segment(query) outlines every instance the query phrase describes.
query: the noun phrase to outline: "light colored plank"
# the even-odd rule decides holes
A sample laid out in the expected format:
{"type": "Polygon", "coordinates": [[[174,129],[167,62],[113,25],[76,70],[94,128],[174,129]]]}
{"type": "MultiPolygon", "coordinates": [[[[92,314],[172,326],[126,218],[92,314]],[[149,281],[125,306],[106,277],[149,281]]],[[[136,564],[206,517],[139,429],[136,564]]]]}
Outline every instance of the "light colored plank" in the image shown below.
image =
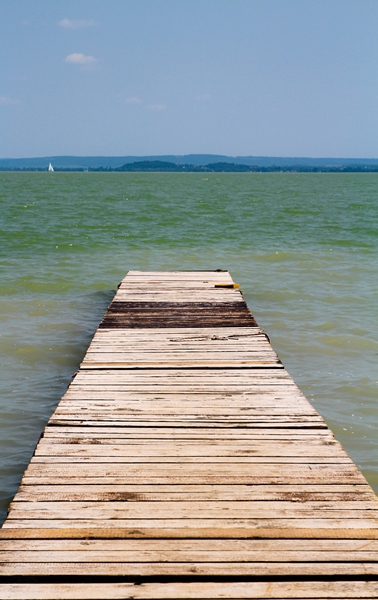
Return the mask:
{"type": "Polygon", "coordinates": [[[187,576],[194,576],[219,577],[232,576],[241,578],[251,576],[298,576],[302,577],[311,576],[357,576],[378,575],[378,566],[377,562],[349,563],[340,562],[324,563],[311,562],[301,563],[268,563],[256,562],[252,564],[246,563],[121,563],[58,563],[26,563],[0,564],[0,575],[7,576],[31,576],[35,577],[49,575],[53,572],[55,576],[95,575],[100,576],[159,576],[174,576],[178,577],[187,576]]]}
{"type": "Polygon", "coordinates": [[[130,440],[134,443],[136,438],[143,444],[145,440],[152,439],[163,440],[168,439],[177,441],[195,439],[226,441],[263,440],[295,440],[304,442],[318,440],[325,443],[337,443],[329,429],[305,430],[290,430],[278,429],[273,427],[265,431],[244,429],[229,429],[218,434],[211,429],[202,428],[202,430],[190,428],[154,428],[136,430],[133,426],[128,428],[113,426],[109,427],[96,425],[92,427],[86,424],[85,426],[81,425],[57,426],[48,425],[43,434],[43,439],[52,438],[61,438],[62,434],[68,439],[73,436],[78,440],[83,435],[90,440],[94,438],[99,439],[111,439],[116,438],[130,440]]]}
{"type": "Polygon", "coordinates": [[[288,552],[290,557],[297,561],[301,559],[300,552],[317,553],[319,560],[323,560],[329,552],[342,553],[356,553],[345,558],[348,562],[358,555],[360,560],[373,560],[372,556],[377,556],[378,548],[378,540],[338,539],[233,539],[126,539],[89,539],[84,541],[79,539],[0,539],[0,552],[26,552],[19,560],[25,563],[25,557],[31,552],[56,552],[67,553],[72,551],[79,552],[111,552],[136,553],[126,558],[135,563],[138,553],[144,561],[152,553],[163,552],[173,555],[167,558],[171,562],[179,562],[183,552],[197,553],[197,560],[202,560],[199,554],[214,552],[218,561],[224,555],[224,560],[231,561],[234,552],[240,554],[237,560],[243,562],[243,551],[248,560],[260,560],[256,558],[257,554],[261,554],[261,560],[269,560],[267,553],[272,553],[272,561],[285,562],[286,556],[278,556],[273,559],[273,554],[288,552]],[[257,553],[254,558],[251,553],[257,553]]]}
{"type": "Polygon", "coordinates": [[[84,510],[74,518],[72,512],[55,517],[53,511],[47,512],[40,511],[31,515],[26,513],[11,511],[3,527],[19,528],[58,529],[64,528],[113,529],[140,530],[146,538],[153,535],[152,531],[161,538],[166,531],[174,530],[178,537],[182,531],[185,537],[200,537],[200,529],[206,537],[222,537],[226,530],[232,530],[233,536],[242,537],[239,530],[243,528],[250,534],[262,533],[262,537],[266,536],[266,530],[286,530],[286,536],[292,536],[295,529],[304,530],[316,530],[320,535],[313,537],[325,537],[321,530],[364,530],[367,537],[369,529],[373,534],[375,540],[377,536],[376,517],[367,514],[360,516],[357,511],[354,518],[349,518],[340,511],[333,517],[328,513],[323,517],[301,515],[296,517],[266,518],[261,514],[256,519],[239,517],[231,518],[212,517],[194,518],[165,518],[159,519],[149,518],[122,518],[117,511],[107,511],[103,519],[95,514],[91,515],[88,508],[87,514],[84,510]]]}
{"type": "Polygon", "coordinates": [[[335,485],[331,483],[327,485],[260,485],[256,486],[228,485],[156,485],[152,484],[128,485],[115,485],[108,481],[108,484],[100,485],[93,484],[89,485],[81,484],[66,485],[58,484],[53,486],[45,485],[21,485],[13,501],[88,501],[92,500],[101,501],[135,501],[139,502],[150,501],[170,500],[174,502],[184,501],[213,500],[240,500],[285,500],[296,502],[316,501],[335,502],[339,501],[348,502],[364,500],[376,502],[376,496],[368,485],[335,485]]]}
{"type": "Polygon", "coordinates": [[[184,280],[188,279],[197,280],[203,278],[211,278],[229,281],[233,281],[230,273],[226,270],[198,270],[176,271],[150,271],[130,270],[122,281],[127,281],[134,278],[140,278],[145,280],[152,279],[157,277],[162,278],[184,280]]]}
{"type": "Polygon", "coordinates": [[[100,400],[114,402],[118,401],[131,403],[135,406],[139,403],[156,403],[157,399],[161,407],[176,402],[176,406],[184,405],[195,406],[201,403],[206,406],[246,408],[244,410],[255,410],[262,408],[278,409],[286,411],[299,407],[306,407],[307,411],[316,412],[314,408],[301,396],[280,389],[276,391],[268,389],[265,394],[261,391],[250,395],[241,393],[214,393],[210,391],[189,394],[189,392],[158,393],[157,391],[130,390],[126,388],[122,390],[108,390],[105,386],[92,390],[80,389],[70,390],[62,397],[61,404],[71,401],[100,400]]]}
{"type": "Polygon", "coordinates": [[[262,414],[246,414],[242,411],[231,413],[227,413],[226,410],[217,414],[216,411],[207,410],[197,411],[188,409],[176,412],[174,409],[169,409],[159,412],[158,408],[149,410],[125,409],[119,408],[116,412],[106,407],[79,407],[75,406],[67,407],[62,406],[56,409],[54,417],[95,420],[100,420],[104,419],[122,422],[128,421],[132,422],[137,421],[141,424],[144,422],[158,421],[162,423],[167,422],[207,421],[211,422],[233,422],[236,424],[252,424],[256,422],[285,423],[323,423],[323,420],[316,414],[311,415],[299,412],[292,414],[271,414],[267,411],[262,414]]]}
{"type": "MultiPolygon", "coordinates": [[[[240,477],[253,477],[260,476],[261,478],[276,477],[280,480],[286,476],[287,480],[282,483],[297,483],[293,479],[305,477],[313,478],[334,477],[338,475],[355,480],[361,479],[358,483],[365,481],[354,463],[350,461],[347,465],[341,464],[336,466],[330,465],[280,465],[278,468],[271,464],[254,466],[240,464],[236,472],[233,465],[224,465],[220,466],[208,464],[204,465],[200,463],[186,466],[184,475],[191,476],[211,476],[230,477],[230,483],[233,476],[240,477]]],[[[116,477],[122,474],[140,476],[148,475],[155,476],[182,476],[182,468],[173,464],[164,464],[159,470],[158,466],[144,463],[135,466],[127,465],[91,465],[87,468],[84,464],[79,467],[75,465],[71,469],[69,465],[59,469],[59,476],[71,473],[77,472],[78,476],[101,476],[116,477]]],[[[56,468],[48,465],[40,465],[31,463],[26,471],[27,475],[57,475],[56,468]]]]}
{"type": "Polygon", "coordinates": [[[156,458],[161,457],[236,457],[245,457],[249,455],[264,457],[315,457],[348,458],[341,445],[307,444],[290,441],[285,444],[279,443],[274,445],[263,440],[258,444],[239,444],[231,445],[223,444],[218,440],[211,444],[200,444],[182,443],[173,444],[168,442],[159,445],[123,444],[119,445],[113,444],[68,444],[54,443],[43,441],[38,444],[34,456],[67,455],[74,455],[79,454],[91,456],[127,456],[141,458],[147,456],[156,458]]]}
{"type": "Polygon", "coordinates": [[[129,348],[126,350],[119,346],[111,347],[94,347],[87,351],[87,359],[96,360],[102,360],[114,361],[123,357],[125,361],[133,359],[137,362],[142,362],[146,361],[157,362],[164,357],[168,363],[177,360],[186,360],[185,367],[191,367],[192,361],[197,362],[207,358],[210,362],[233,360],[237,360],[236,354],[240,357],[240,361],[251,360],[272,360],[277,358],[276,353],[265,348],[221,349],[188,349],[182,348],[177,350],[165,348],[158,349],[156,348],[140,349],[136,348],[134,352],[129,348]],[[209,353],[211,353],[211,361],[209,358],[209,353]]]}
{"type": "Polygon", "coordinates": [[[198,302],[207,302],[210,297],[214,303],[218,303],[222,299],[228,302],[233,302],[236,300],[242,301],[240,290],[232,288],[215,287],[217,283],[222,283],[215,281],[209,287],[192,284],[188,287],[184,285],[181,288],[180,283],[170,282],[167,281],[165,286],[164,283],[157,284],[153,287],[142,282],[128,283],[122,283],[116,295],[116,299],[122,296],[136,296],[134,301],[139,302],[148,297],[149,302],[178,302],[181,296],[185,296],[185,303],[198,302]]]}
{"type": "MultiPolygon", "coordinates": [[[[235,383],[254,384],[266,381],[270,384],[282,382],[288,384],[297,389],[297,387],[285,369],[274,371],[262,369],[257,372],[248,372],[242,369],[233,369],[232,371],[225,369],[211,369],[199,373],[197,369],[186,369],[174,371],[162,369],[161,371],[157,372],[146,371],[145,375],[152,379],[165,379],[169,378],[176,379],[184,379],[186,383],[194,380],[198,380],[204,384],[204,380],[216,381],[220,378],[231,384],[235,383]]],[[[104,369],[101,373],[101,379],[105,381],[108,380],[110,384],[124,381],[128,381],[134,377],[132,372],[124,372],[120,371],[116,372],[104,369]]],[[[83,371],[79,371],[76,376],[71,385],[76,383],[81,380],[95,381],[99,378],[95,373],[83,371]]],[[[140,372],[133,378],[140,379],[140,372]]]]}
{"type": "Polygon", "coordinates": [[[262,501],[240,501],[176,502],[111,502],[19,502],[11,504],[8,519],[61,519],[66,515],[79,520],[84,519],[142,519],[151,520],[153,514],[154,519],[226,519],[295,519],[316,518],[327,519],[377,519],[378,513],[378,503],[365,501],[359,502],[311,502],[290,502],[282,500],[266,502],[262,501]]]}
{"type": "MultiPolygon", "coordinates": [[[[224,561],[228,562],[232,561],[243,562],[245,557],[247,563],[253,560],[269,562],[303,561],[302,552],[311,553],[312,557],[305,560],[329,560],[329,552],[335,552],[334,560],[349,562],[353,560],[377,560],[378,540],[359,540],[345,539],[327,540],[307,539],[303,540],[275,539],[260,539],[232,540],[214,539],[208,540],[176,539],[92,539],[83,541],[79,539],[50,539],[28,540],[22,539],[2,540],[0,542],[0,555],[5,562],[39,562],[39,558],[30,553],[39,552],[56,552],[64,562],[71,562],[72,558],[68,553],[75,552],[88,553],[93,562],[94,553],[104,553],[104,558],[109,559],[106,553],[112,553],[111,562],[117,562],[118,557],[113,553],[122,552],[122,561],[139,562],[151,562],[153,554],[157,561],[163,560],[163,554],[159,557],[157,553],[165,553],[164,561],[181,562],[184,554],[188,552],[188,560],[208,561],[210,553],[214,552],[214,562],[224,561]],[[17,557],[16,553],[23,553],[17,557]]],[[[58,559],[46,555],[41,559],[47,562],[58,559]]]]}
{"type": "Polygon", "coordinates": [[[339,465],[349,465],[348,461],[340,459],[295,459],[291,460],[279,459],[276,460],[270,459],[265,460],[261,459],[248,459],[238,461],[230,459],[210,459],[198,460],[194,459],[182,460],[167,459],[157,460],[152,457],[142,461],[137,458],[109,457],[75,457],[71,459],[70,457],[40,457],[33,459],[33,464],[44,465],[48,464],[55,465],[59,468],[64,465],[107,465],[111,464],[127,466],[136,466],[141,464],[154,466],[161,468],[167,465],[175,464],[183,470],[197,462],[204,465],[215,463],[221,468],[225,465],[233,465],[236,471],[240,465],[249,465],[255,469],[263,465],[273,465],[277,469],[282,465],[300,466],[306,464],[312,466],[325,465],[335,467],[339,465]]]}
{"type": "Polygon", "coordinates": [[[174,343],[187,343],[191,342],[208,343],[229,342],[234,343],[238,343],[244,340],[246,342],[262,336],[267,339],[264,329],[258,326],[252,327],[215,327],[210,328],[206,327],[186,327],[184,328],[176,327],[160,329],[149,328],[145,328],[122,330],[116,330],[113,328],[102,328],[97,330],[93,337],[93,341],[105,339],[139,339],[146,340],[150,339],[152,343],[157,340],[165,340],[174,343]]]}
{"type": "MultiPolygon", "coordinates": [[[[280,427],[287,429],[289,427],[293,429],[297,428],[301,431],[307,427],[313,430],[317,430],[322,427],[326,428],[326,425],[321,421],[298,422],[288,420],[284,421],[277,421],[272,422],[267,419],[248,423],[235,420],[229,422],[218,420],[211,421],[208,419],[201,421],[185,420],[176,420],[167,421],[159,420],[139,420],[138,425],[141,431],[143,427],[149,428],[154,427],[180,428],[178,427],[187,428],[187,427],[203,429],[204,425],[208,429],[214,428],[219,432],[220,429],[248,427],[252,429],[259,428],[265,429],[271,427],[275,428],[280,427]]],[[[49,424],[58,426],[65,425],[80,425],[84,422],[91,427],[97,426],[101,427],[106,426],[110,427],[116,423],[125,427],[135,426],[135,421],[122,419],[114,420],[96,417],[92,418],[82,415],[72,415],[61,417],[52,417],[49,424]]]]}
{"type": "Polygon", "coordinates": [[[92,538],[101,539],[198,539],[253,539],[257,537],[267,539],[288,539],[292,540],[303,539],[355,539],[367,541],[373,539],[378,539],[378,532],[376,528],[359,520],[357,524],[348,520],[347,524],[339,522],[325,522],[305,521],[301,524],[297,521],[288,522],[280,520],[264,523],[260,523],[259,527],[242,523],[216,521],[216,525],[202,526],[191,523],[191,527],[148,527],[145,523],[139,527],[133,527],[131,522],[126,523],[121,520],[119,528],[115,522],[91,521],[80,522],[74,521],[46,521],[21,520],[14,521],[10,525],[7,520],[0,532],[0,539],[78,539],[87,540],[92,538]]]}
{"type": "MultiPolygon", "coordinates": [[[[40,550],[35,548],[31,550],[0,550],[0,575],[1,573],[1,565],[9,565],[33,563],[78,563],[82,564],[84,573],[87,563],[122,563],[126,564],[141,563],[172,563],[187,563],[191,564],[200,563],[222,563],[226,570],[237,563],[244,566],[248,563],[254,563],[250,565],[250,572],[253,573],[255,563],[285,563],[286,567],[291,563],[319,563],[319,571],[328,571],[329,565],[326,563],[345,563],[345,571],[351,563],[372,563],[377,562],[378,554],[377,550],[369,551],[348,550],[344,551],[333,549],[329,551],[303,550],[291,550],[279,551],[272,546],[266,550],[251,550],[245,549],[217,550],[211,547],[207,550],[184,550],[178,547],[174,550],[159,548],[155,550],[147,549],[140,549],[126,550],[119,547],[112,550],[99,547],[95,548],[86,546],[81,543],[81,548],[65,550],[54,549],[40,550]]],[[[143,545],[149,547],[148,542],[143,545]]]]}
{"type": "Polygon", "coordinates": [[[138,600],[177,600],[181,598],[188,600],[215,600],[227,598],[231,600],[246,600],[267,598],[285,600],[323,599],[344,600],[353,600],[357,599],[374,600],[378,595],[378,583],[374,581],[340,581],[317,581],[315,587],[312,581],[296,582],[222,582],[218,583],[208,582],[142,583],[138,585],[127,583],[43,584],[30,583],[26,584],[2,584],[0,597],[4,600],[25,600],[26,592],[28,600],[124,600],[129,597],[138,600]]]}
{"type": "MultiPolygon", "coordinates": [[[[215,475],[199,473],[198,475],[180,475],[173,474],[153,475],[153,470],[148,473],[144,471],[141,475],[128,474],[112,475],[112,484],[119,485],[162,484],[180,485],[185,484],[228,485],[280,485],[288,483],[287,477],[277,474],[277,465],[275,475],[252,476],[228,475],[215,475]]],[[[71,468],[71,472],[67,472],[64,463],[59,467],[59,471],[65,471],[57,480],[57,475],[37,473],[26,473],[21,481],[25,485],[52,485],[61,484],[70,485],[79,479],[82,484],[90,485],[94,483],[104,485],[109,483],[109,475],[105,473],[104,475],[98,474],[98,467],[106,467],[107,465],[96,464],[88,465],[94,473],[92,475],[82,474],[83,464],[75,464],[76,476],[71,468]]],[[[307,474],[293,476],[290,480],[294,485],[311,485],[326,484],[329,477],[333,477],[332,484],[338,485],[367,483],[363,476],[351,476],[347,474],[337,473],[335,468],[333,473],[312,476],[307,474]]],[[[116,465],[121,472],[123,464],[116,465]]],[[[285,465],[279,465],[281,471],[285,465]]]]}
{"type": "Polygon", "coordinates": [[[101,410],[126,410],[143,413],[145,411],[158,410],[163,412],[175,410],[175,414],[186,413],[215,414],[225,412],[228,414],[261,415],[286,415],[296,414],[317,415],[316,411],[306,404],[299,402],[287,407],[285,404],[273,406],[269,403],[267,406],[255,405],[239,402],[213,401],[203,398],[204,401],[184,399],[181,401],[176,398],[167,398],[158,402],[154,399],[146,398],[144,402],[133,398],[105,398],[98,394],[98,398],[66,397],[60,402],[59,409],[65,409],[87,410],[95,408],[101,408],[101,410]]]}
{"type": "Polygon", "coordinates": [[[300,410],[310,414],[318,415],[314,408],[299,398],[292,401],[283,399],[278,399],[273,396],[265,398],[265,404],[258,399],[244,399],[228,397],[221,397],[202,395],[192,398],[175,394],[169,395],[145,394],[138,397],[127,391],[125,393],[119,392],[112,395],[99,392],[79,392],[75,394],[66,395],[59,404],[63,407],[80,406],[87,408],[93,406],[118,408],[147,409],[163,410],[168,408],[177,411],[184,409],[203,407],[209,410],[231,412],[243,410],[245,413],[263,411],[274,411],[281,414],[290,414],[300,410]]]}
{"type": "Polygon", "coordinates": [[[224,278],[218,278],[204,277],[201,279],[194,279],[186,278],[180,279],[156,277],[143,280],[142,278],[133,277],[122,281],[119,286],[118,292],[136,289],[143,289],[150,294],[157,288],[164,290],[172,290],[179,293],[180,288],[184,291],[188,291],[201,292],[205,291],[205,286],[208,285],[208,291],[216,290],[221,293],[230,292],[238,292],[240,295],[240,288],[235,288],[235,284],[224,278]],[[220,285],[220,287],[215,287],[220,285]]]}
{"type": "MultiPolygon", "coordinates": [[[[112,360],[108,360],[106,356],[103,362],[98,355],[93,362],[88,360],[82,363],[83,368],[95,370],[105,368],[115,369],[121,367],[126,369],[129,368],[141,369],[150,368],[159,368],[163,365],[168,368],[181,368],[187,365],[189,361],[181,360],[167,360],[159,362],[155,360],[136,361],[119,358],[112,360]]],[[[190,361],[190,367],[209,368],[219,366],[223,368],[233,368],[237,367],[252,368],[283,368],[280,363],[267,358],[268,359],[243,360],[235,359],[223,360],[225,359],[213,360],[199,359],[190,361]]]]}

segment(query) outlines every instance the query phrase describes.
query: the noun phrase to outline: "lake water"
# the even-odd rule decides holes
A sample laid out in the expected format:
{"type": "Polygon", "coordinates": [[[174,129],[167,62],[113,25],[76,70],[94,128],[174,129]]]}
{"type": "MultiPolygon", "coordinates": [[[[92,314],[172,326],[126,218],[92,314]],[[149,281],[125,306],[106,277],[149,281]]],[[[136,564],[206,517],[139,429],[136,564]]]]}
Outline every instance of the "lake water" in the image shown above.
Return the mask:
{"type": "Polygon", "coordinates": [[[44,426],[69,383],[118,284],[128,270],[228,269],[242,288],[246,301],[295,381],[324,418],[373,487],[378,491],[378,408],[377,403],[378,313],[378,174],[278,173],[274,174],[74,173],[4,173],[0,173],[0,360],[1,382],[0,407],[0,519],[5,518],[6,508],[15,491],[44,426]]]}

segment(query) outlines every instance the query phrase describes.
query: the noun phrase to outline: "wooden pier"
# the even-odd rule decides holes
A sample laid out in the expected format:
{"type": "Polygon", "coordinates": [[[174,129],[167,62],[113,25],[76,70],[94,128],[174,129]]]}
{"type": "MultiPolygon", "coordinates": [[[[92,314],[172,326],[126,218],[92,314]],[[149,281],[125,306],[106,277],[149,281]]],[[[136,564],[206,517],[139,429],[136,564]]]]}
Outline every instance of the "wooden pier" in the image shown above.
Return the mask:
{"type": "Polygon", "coordinates": [[[132,272],[124,279],[92,341],[78,372],[48,423],[26,471],[0,534],[0,599],[39,600],[171,599],[378,599],[378,500],[367,482],[281,364],[263,330],[259,328],[227,271],[181,272],[132,272]]]}

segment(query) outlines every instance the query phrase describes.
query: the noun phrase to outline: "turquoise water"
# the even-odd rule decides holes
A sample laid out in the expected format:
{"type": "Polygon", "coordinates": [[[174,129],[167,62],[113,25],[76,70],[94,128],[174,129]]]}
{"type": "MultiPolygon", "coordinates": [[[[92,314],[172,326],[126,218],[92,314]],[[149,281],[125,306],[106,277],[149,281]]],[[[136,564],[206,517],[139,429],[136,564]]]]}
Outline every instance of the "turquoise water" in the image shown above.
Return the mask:
{"type": "Polygon", "coordinates": [[[0,506],[2,519],[44,426],[78,366],[92,336],[120,280],[131,269],[228,269],[240,286],[259,324],[269,333],[273,346],[293,377],[378,492],[378,409],[377,405],[378,305],[378,174],[234,174],[0,173],[0,359],[1,381],[0,410],[0,506]]]}

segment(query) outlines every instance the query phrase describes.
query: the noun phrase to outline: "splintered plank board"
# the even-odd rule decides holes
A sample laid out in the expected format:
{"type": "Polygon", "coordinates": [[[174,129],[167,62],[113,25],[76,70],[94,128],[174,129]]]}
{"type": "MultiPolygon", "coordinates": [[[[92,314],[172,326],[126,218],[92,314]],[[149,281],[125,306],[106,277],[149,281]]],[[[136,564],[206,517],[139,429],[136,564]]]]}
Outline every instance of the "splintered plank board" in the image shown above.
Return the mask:
{"type": "Polygon", "coordinates": [[[164,599],[335,598],[378,598],[378,501],[370,486],[279,361],[264,331],[257,324],[228,271],[147,272],[132,271],[123,280],[94,337],[77,374],[50,419],[32,457],[0,534],[0,599],[164,599]]]}

